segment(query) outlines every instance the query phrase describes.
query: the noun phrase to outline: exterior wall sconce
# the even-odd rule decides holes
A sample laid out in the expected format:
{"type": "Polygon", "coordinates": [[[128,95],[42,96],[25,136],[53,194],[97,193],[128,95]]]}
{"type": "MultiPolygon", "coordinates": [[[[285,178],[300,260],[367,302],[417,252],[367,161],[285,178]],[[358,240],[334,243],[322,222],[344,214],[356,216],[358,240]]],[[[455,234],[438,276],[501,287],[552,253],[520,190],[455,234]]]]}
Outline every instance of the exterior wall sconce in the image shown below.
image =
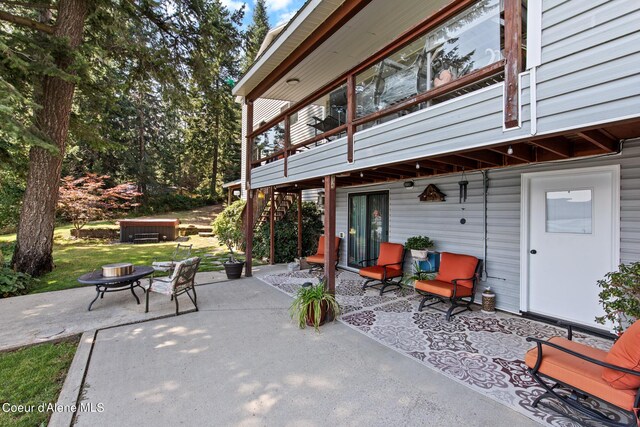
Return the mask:
{"type": "Polygon", "coordinates": [[[323,208],[324,206],[325,199],[325,195],[324,191],[319,191],[317,194],[317,203],[319,207],[323,208]]]}
{"type": "Polygon", "coordinates": [[[411,190],[414,186],[414,182],[412,181],[407,181],[403,183],[405,190],[411,190]]]}
{"type": "Polygon", "coordinates": [[[265,194],[262,190],[258,190],[257,197],[259,199],[265,199],[265,194]]]}

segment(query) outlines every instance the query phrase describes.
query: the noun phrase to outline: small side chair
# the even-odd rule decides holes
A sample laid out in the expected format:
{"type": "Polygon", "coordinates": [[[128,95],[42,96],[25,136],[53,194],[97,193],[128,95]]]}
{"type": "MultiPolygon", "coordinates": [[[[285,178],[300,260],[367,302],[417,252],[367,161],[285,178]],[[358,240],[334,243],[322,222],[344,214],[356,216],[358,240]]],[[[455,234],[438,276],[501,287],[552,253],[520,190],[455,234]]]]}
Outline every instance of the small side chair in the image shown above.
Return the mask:
{"type": "Polygon", "coordinates": [[[146,295],[146,303],[145,312],[149,312],[149,295],[151,291],[170,296],[175,302],[176,312],[176,316],[180,314],[179,309],[178,296],[186,293],[189,297],[194,305],[196,311],[198,311],[196,290],[195,289],[195,276],[200,264],[200,257],[194,257],[183,261],[176,263],[175,268],[172,275],[168,277],[156,278],[152,278],[145,287],[146,295]]]}

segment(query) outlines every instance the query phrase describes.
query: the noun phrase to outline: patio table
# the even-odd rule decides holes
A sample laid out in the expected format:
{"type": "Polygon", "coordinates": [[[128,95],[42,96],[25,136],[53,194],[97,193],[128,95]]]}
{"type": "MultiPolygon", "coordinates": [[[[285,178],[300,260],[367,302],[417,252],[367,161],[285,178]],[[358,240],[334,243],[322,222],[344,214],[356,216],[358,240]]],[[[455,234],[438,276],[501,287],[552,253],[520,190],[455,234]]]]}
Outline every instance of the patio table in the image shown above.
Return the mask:
{"type": "Polygon", "coordinates": [[[135,287],[140,287],[145,293],[145,289],[140,284],[140,279],[154,272],[154,268],[147,266],[136,266],[131,274],[114,277],[103,277],[101,269],[90,272],[83,275],[78,278],[78,282],[84,284],[95,285],[97,294],[95,298],[91,302],[88,307],[88,311],[91,311],[92,306],[99,297],[103,298],[105,293],[130,290],[139,305],[140,301],[134,290],[135,287]]]}

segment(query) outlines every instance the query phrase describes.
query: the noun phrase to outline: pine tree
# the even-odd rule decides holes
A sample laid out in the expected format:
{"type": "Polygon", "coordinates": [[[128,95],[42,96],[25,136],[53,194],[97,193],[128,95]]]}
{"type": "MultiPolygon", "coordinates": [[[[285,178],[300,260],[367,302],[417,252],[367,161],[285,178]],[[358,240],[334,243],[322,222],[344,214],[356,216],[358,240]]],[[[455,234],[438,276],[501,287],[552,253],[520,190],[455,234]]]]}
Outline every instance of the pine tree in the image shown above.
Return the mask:
{"type": "Polygon", "coordinates": [[[245,46],[245,56],[242,70],[243,74],[247,71],[256,58],[261,45],[270,29],[266,4],[265,0],[256,0],[253,14],[252,23],[247,27],[245,46]]]}

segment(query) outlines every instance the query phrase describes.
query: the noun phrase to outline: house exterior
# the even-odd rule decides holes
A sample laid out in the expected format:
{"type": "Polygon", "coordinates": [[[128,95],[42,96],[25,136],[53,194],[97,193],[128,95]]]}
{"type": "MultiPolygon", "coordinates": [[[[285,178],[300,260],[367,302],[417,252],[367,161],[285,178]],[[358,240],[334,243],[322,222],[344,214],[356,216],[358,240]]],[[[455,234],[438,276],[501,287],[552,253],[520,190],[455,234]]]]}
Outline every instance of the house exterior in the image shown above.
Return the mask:
{"type": "MultiPolygon", "coordinates": [[[[243,195],[253,204],[257,191],[298,192],[304,189],[325,190],[325,233],[342,236],[338,266],[354,270],[359,260],[376,257],[380,241],[404,243],[409,236],[426,235],[436,241],[436,250],[474,255],[485,261],[478,293],[488,286],[496,292],[498,309],[579,323],[588,327],[606,328],[593,322],[601,312],[596,281],[621,264],[640,259],[640,5],[636,0],[453,0],[388,2],[384,0],[310,0],[277,34],[233,90],[243,103],[243,195]],[[419,196],[432,183],[445,195],[444,200],[420,201],[419,196]]],[[[247,227],[248,253],[251,249],[251,227],[247,227]]],[[[333,262],[328,262],[325,273],[331,279],[333,262]]],[[[411,258],[407,255],[405,269],[411,269],[411,258]]]]}

